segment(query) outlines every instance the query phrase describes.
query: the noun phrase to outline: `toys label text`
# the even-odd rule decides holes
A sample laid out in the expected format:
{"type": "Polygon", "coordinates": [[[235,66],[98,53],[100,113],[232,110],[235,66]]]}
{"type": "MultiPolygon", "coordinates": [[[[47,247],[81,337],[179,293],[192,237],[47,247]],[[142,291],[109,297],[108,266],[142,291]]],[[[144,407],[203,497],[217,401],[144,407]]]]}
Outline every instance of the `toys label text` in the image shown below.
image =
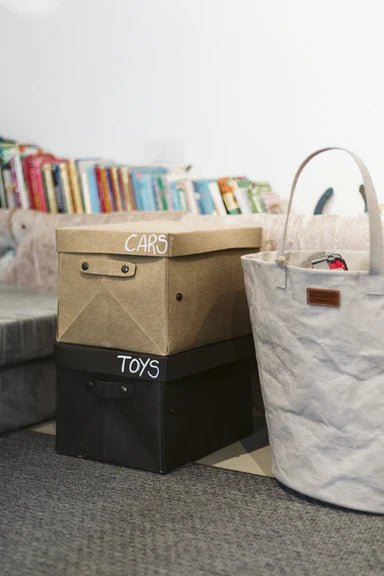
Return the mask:
{"type": "Polygon", "coordinates": [[[127,355],[118,355],[117,358],[121,360],[121,372],[123,373],[128,372],[133,375],[141,376],[146,375],[155,380],[159,375],[160,372],[159,361],[150,358],[144,359],[140,357],[134,357],[127,355]]]}

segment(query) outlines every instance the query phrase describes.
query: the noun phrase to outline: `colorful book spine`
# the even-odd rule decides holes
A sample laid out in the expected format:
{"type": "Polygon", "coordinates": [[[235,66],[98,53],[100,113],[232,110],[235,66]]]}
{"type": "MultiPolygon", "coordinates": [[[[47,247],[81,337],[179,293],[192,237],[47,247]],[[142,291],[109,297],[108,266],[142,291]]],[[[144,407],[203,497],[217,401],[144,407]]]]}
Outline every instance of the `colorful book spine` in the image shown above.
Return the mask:
{"type": "Polygon", "coordinates": [[[26,156],[22,158],[22,165],[24,180],[26,186],[28,197],[28,203],[30,208],[32,208],[33,199],[31,182],[29,168],[29,156],[26,156]]]}
{"type": "Polygon", "coordinates": [[[99,169],[101,185],[101,190],[103,201],[104,212],[112,212],[112,207],[111,200],[109,192],[109,188],[108,183],[106,171],[105,167],[100,166],[99,169]]]}
{"type": "Polygon", "coordinates": [[[51,169],[52,177],[55,193],[57,207],[58,213],[65,213],[66,211],[65,197],[61,188],[60,175],[60,168],[58,163],[51,163],[51,169]]]}
{"type": "Polygon", "coordinates": [[[131,175],[132,179],[133,194],[134,194],[136,209],[140,211],[143,210],[142,203],[141,204],[140,186],[141,188],[140,179],[140,173],[135,170],[133,170],[131,175]]]}
{"type": "Polygon", "coordinates": [[[92,210],[90,194],[88,179],[88,173],[87,168],[84,168],[80,173],[80,179],[84,206],[84,210],[86,214],[91,214],[92,210]]]}
{"type": "Polygon", "coordinates": [[[20,184],[20,192],[22,204],[22,208],[26,209],[30,209],[29,195],[24,178],[23,172],[22,159],[18,153],[16,163],[16,170],[17,178],[20,184]]]}
{"type": "Polygon", "coordinates": [[[89,197],[90,207],[90,213],[100,213],[101,211],[100,199],[97,180],[96,175],[95,165],[91,164],[86,167],[87,192],[89,197]]]}
{"type": "Polygon", "coordinates": [[[179,203],[179,198],[177,193],[176,182],[175,180],[171,180],[169,177],[167,180],[168,195],[169,199],[168,206],[168,210],[173,210],[178,211],[180,210],[179,203]]]}
{"type": "Polygon", "coordinates": [[[199,214],[204,214],[204,210],[201,198],[200,189],[200,188],[197,181],[195,180],[194,179],[193,184],[198,211],[199,214]]]}
{"type": "Polygon", "coordinates": [[[215,206],[215,210],[217,215],[223,216],[227,215],[227,213],[221,193],[217,181],[211,181],[208,186],[211,196],[215,206]]]}
{"type": "Polygon", "coordinates": [[[14,183],[12,177],[11,168],[2,168],[3,181],[4,191],[6,199],[6,204],[8,209],[16,208],[16,201],[14,189],[14,183]]]}
{"type": "Polygon", "coordinates": [[[68,171],[71,191],[72,195],[74,210],[77,213],[84,213],[84,208],[82,195],[81,190],[79,175],[76,164],[74,160],[68,160],[68,171]]]}
{"type": "Polygon", "coordinates": [[[233,187],[231,183],[232,178],[224,177],[226,178],[220,178],[218,181],[219,186],[227,212],[230,214],[240,214],[240,210],[236,199],[234,193],[233,187]]]}
{"type": "Polygon", "coordinates": [[[117,168],[117,173],[119,184],[120,194],[121,194],[123,210],[125,211],[129,210],[129,187],[128,172],[126,178],[124,178],[123,174],[123,170],[122,166],[117,168]]]}
{"type": "Polygon", "coordinates": [[[143,180],[145,175],[140,172],[134,171],[132,173],[132,180],[134,192],[135,202],[138,211],[145,211],[145,195],[143,191],[144,187],[143,180]]]}
{"type": "Polygon", "coordinates": [[[265,212],[265,207],[262,200],[260,192],[260,186],[255,182],[250,181],[248,185],[248,197],[251,207],[252,213],[261,213],[265,212]]]}
{"type": "Polygon", "coordinates": [[[49,212],[54,213],[58,212],[55,190],[54,184],[52,176],[52,167],[50,163],[42,164],[41,168],[46,201],[48,208],[49,212]]]}
{"type": "Polygon", "coordinates": [[[248,190],[249,185],[248,181],[244,178],[232,178],[231,182],[234,192],[234,194],[240,210],[242,214],[252,214],[252,207],[249,201],[248,190]]]}
{"type": "Polygon", "coordinates": [[[0,140],[0,159],[2,170],[7,171],[5,177],[3,176],[3,186],[6,191],[4,193],[8,205],[12,204],[12,207],[29,208],[29,202],[26,198],[26,193],[24,190],[24,181],[22,172],[20,156],[17,145],[12,141],[0,140]]]}
{"type": "Polygon", "coordinates": [[[111,166],[110,169],[111,182],[112,186],[113,198],[114,196],[117,211],[121,211],[125,210],[124,196],[121,192],[120,187],[118,175],[118,170],[116,166],[111,166]]]}
{"type": "Polygon", "coordinates": [[[11,159],[11,166],[12,176],[14,181],[16,198],[17,206],[24,209],[28,209],[30,206],[27,191],[24,180],[22,165],[20,156],[17,149],[17,151],[11,159]]]}
{"type": "Polygon", "coordinates": [[[107,186],[107,192],[110,202],[111,207],[111,211],[114,212],[118,210],[116,198],[114,193],[112,176],[111,167],[105,167],[106,180],[107,186]]]}
{"type": "Polygon", "coordinates": [[[143,187],[142,191],[144,195],[144,206],[146,211],[157,211],[156,199],[153,185],[153,181],[155,176],[152,174],[145,174],[143,178],[143,187]]]}
{"type": "MultiPolygon", "coordinates": [[[[100,197],[97,202],[93,199],[94,181],[96,177],[96,173],[95,168],[100,160],[99,158],[86,158],[84,159],[78,159],[75,161],[80,178],[81,191],[84,207],[84,211],[88,214],[93,213],[92,206],[100,206],[100,197]],[[94,173],[95,178],[92,178],[92,173],[94,173]]],[[[98,189],[96,194],[98,197],[98,189]]]]}
{"type": "Polygon", "coordinates": [[[179,181],[180,185],[183,189],[186,202],[186,206],[185,209],[189,212],[193,214],[199,214],[199,210],[196,199],[195,192],[192,179],[185,178],[179,181]]]}
{"type": "Polygon", "coordinates": [[[3,185],[5,190],[5,194],[7,201],[7,206],[10,208],[16,208],[17,204],[16,200],[15,187],[15,181],[12,175],[11,160],[14,153],[15,147],[15,143],[11,141],[0,139],[0,160],[3,172],[3,185]]]}
{"type": "Polygon", "coordinates": [[[161,176],[161,175],[156,177],[158,184],[159,199],[160,201],[161,209],[166,211],[167,210],[171,209],[171,204],[168,192],[167,180],[167,176],[161,176]]]}
{"type": "Polygon", "coordinates": [[[96,179],[98,192],[99,199],[101,212],[104,213],[106,212],[105,201],[104,195],[102,178],[101,171],[101,167],[97,166],[94,167],[96,179]]]}
{"type": "Polygon", "coordinates": [[[267,213],[282,213],[281,201],[279,196],[275,191],[274,193],[269,185],[269,189],[262,189],[261,193],[261,197],[267,213]]]}
{"type": "Polygon", "coordinates": [[[7,202],[5,192],[3,177],[1,163],[0,164],[0,208],[7,208],[7,202]]]}
{"type": "Polygon", "coordinates": [[[166,182],[164,177],[159,175],[155,175],[152,179],[153,194],[157,211],[161,211],[168,210],[168,204],[166,192],[166,182]]]}
{"type": "Polygon", "coordinates": [[[176,191],[178,198],[179,211],[187,211],[188,209],[187,201],[187,197],[185,189],[184,182],[182,179],[177,179],[176,182],[176,191]]]}
{"type": "Polygon", "coordinates": [[[15,199],[15,203],[17,208],[21,208],[22,206],[21,196],[20,189],[20,185],[17,178],[16,169],[14,160],[14,156],[10,162],[10,166],[11,174],[13,185],[15,199]]]}
{"type": "Polygon", "coordinates": [[[167,210],[173,211],[171,210],[175,209],[173,207],[173,203],[172,190],[170,184],[169,186],[170,177],[168,176],[163,176],[163,181],[165,184],[165,191],[167,206],[167,210]]]}
{"type": "Polygon", "coordinates": [[[44,190],[41,172],[41,164],[40,159],[36,159],[31,160],[30,167],[31,189],[31,194],[33,202],[31,207],[35,209],[40,211],[47,212],[47,206],[46,206],[44,190]]]}
{"type": "Polygon", "coordinates": [[[68,171],[67,162],[59,162],[59,169],[60,187],[62,191],[65,200],[66,212],[70,214],[74,214],[74,207],[73,203],[69,177],[68,171]]]}
{"type": "Polygon", "coordinates": [[[157,211],[161,211],[163,210],[162,201],[162,197],[160,185],[158,176],[154,176],[152,179],[153,196],[154,196],[156,208],[157,211]]]}
{"type": "Polygon", "coordinates": [[[209,180],[201,179],[203,180],[194,180],[193,182],[195,189],[195,193],[198,207],[201,214],[206,214],[211,215],[216,213],[216,209],[209,188],[209,184],[213,181],[209,180]]]}
{"type": "Polygon", "coordinates": [[[132,211],[136,209],[135,201],[132,187],[132,183],[130,171],[128,167],[122,166],[118,169],[121,184],[121,188],[124,194],[126,204],[126,208],[128,211],[132,211]]]}

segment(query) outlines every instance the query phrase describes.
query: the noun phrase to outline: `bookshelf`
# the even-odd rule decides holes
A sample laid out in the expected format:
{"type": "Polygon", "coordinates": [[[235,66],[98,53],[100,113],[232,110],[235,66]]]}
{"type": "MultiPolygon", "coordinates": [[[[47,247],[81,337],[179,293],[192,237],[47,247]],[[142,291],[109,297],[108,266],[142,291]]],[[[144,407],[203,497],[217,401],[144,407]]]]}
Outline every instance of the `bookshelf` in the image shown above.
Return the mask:
{"type": "Polygon", "coordinates": [[[57,157],[35,145],[19,143],[13,140],[0,138],[0,208],[21,208],[53,213],[86,214],[139,211],[173,211],[212,215],[243,214],[279,211],[280,201],[268,182],[253,181],[245,176],[229,176],[218,178],[197,178],[190,175],[188,168],[178,167],[172,169],[161,166],[138,166],[108,162],[100,158],[75,159],[57,157]]]}

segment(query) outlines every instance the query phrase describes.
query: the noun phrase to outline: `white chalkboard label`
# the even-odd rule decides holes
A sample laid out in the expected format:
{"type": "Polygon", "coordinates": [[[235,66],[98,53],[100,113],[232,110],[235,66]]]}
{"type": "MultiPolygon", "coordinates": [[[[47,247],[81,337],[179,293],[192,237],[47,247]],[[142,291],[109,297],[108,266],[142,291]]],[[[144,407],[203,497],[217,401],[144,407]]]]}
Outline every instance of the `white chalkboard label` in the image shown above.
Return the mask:
{"type": "Polygon", "coordinates": [[[139,377],[148,376],[153,379],[158,378],[160,371],[159,361],[154,359],[149,358],[133,357],[129,355],[118,355],[117,358],[121,360],[121,373],[128,373],[131,375],[139,377]]]}
{"type": "Polygon", "coordinates": [[[125,242],[125,250],[130,253],[143,253],[158,256],[165,255],[168,251],[168,237],[164,234],[142,234],[132,233],[127,238],[125,242]]]}

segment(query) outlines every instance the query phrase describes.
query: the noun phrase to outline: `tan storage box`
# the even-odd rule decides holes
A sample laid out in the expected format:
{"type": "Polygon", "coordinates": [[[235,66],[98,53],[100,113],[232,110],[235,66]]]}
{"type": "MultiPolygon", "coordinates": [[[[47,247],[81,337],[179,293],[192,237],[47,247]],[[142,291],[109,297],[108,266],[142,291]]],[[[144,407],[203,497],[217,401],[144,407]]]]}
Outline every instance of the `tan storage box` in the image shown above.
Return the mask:
{"type": "Polygon", "coordinates": [[[196,223],[155,221],[62,228],[57,230],[57,249],[59,253],[59,299],[57,340],[63,342],[127,350],[165,356],[189,349],[251,333],[251,329],[240,257],[244,254],[257,251],[261,241],[261,229],[228,226],[219,228],[196,223]]]}

